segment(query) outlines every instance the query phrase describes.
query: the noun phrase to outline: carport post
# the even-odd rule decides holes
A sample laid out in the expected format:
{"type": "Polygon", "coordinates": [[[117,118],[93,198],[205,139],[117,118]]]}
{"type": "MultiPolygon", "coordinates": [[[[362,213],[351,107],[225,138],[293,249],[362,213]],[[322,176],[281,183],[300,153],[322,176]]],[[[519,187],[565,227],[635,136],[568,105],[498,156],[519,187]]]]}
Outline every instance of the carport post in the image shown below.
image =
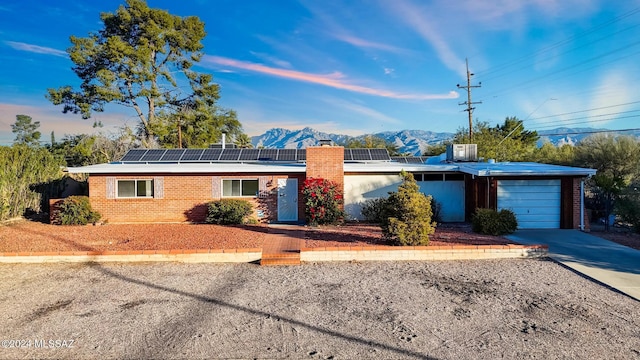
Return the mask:
{"type": "Polygon", "coordinates": [[[580,230],[584,232],[585,227],[584,220],[584,179],[581,179],[580,186],[580,230]]]}

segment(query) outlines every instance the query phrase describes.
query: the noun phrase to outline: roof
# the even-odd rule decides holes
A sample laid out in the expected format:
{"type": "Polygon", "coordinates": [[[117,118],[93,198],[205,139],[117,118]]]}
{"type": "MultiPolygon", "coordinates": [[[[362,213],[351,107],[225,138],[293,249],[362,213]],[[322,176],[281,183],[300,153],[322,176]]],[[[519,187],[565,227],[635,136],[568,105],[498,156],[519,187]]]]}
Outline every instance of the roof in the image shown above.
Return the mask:
{"type": "MultiPolygon", "coordinates": [[[[110,163],[68,168],[68,173],[109,174],[150,174],[154,173],[183,174],[216,173],[277,174],[304,174],[306,170],[306,152],[302,149],[216,149],[132,149],[119,161],[110,163]]],[[[410,172],[459,172],[481,177],[496,176],[593,176],[597,171],[592,169],[524,162],[506,162],[500,163],[478,162],[450,162],[438,161],[438,157],[432,157],[425,163],[392,161],[386,149],[345,149],[344,173],[380,174],[397,174],[404,170],[410,172]]]]}
{"type": "MultiPolygon", "coordinates": [[[[117,162],[128,163],[189,163],[242,162],[302,162],[306,161],[306,149],[275,149],[271,148],[259,149],[233,148],[208,148],[204,149],[131,149],[117,162]]],[[[382,148],[377,149],[361,148],[344,148],[344,158],[345,162],[354,161],[390,161],[391,159],[387,150],[382,148]]]]}
{"type": "MultiPolygon", "coordinates": [[[[344,173],[365,173],[374,174],[378,173],[397,174],[404,170],[410,172],[460,172],[481,177],[496,176],[593,176],[597,170],[591,169],[533,163],[452,163],[430,164],[412,164],[393,162],[375,162],[371,163],[344,163],[344,173]]],[[[277,163],[271,162],[257,163],[121,163],[110,163],[68,168],[68,173],[111,174],[138,174],[161,173],[187,174],[210,173],[237,173],[260,174],[302,174],[306,172],[306,163],[277,163]]]]}
{"type": "Polygon", "coordinates": [[[67,172],[72,173],[105,174],[128,174],[163,173],[184,173],[188,174],[207,173],[267,173],[271,174],[284,173],[306,173],[306,165],[303,163],[263,163],[259,164],[255,163],[151,163],[127,163],[116,162],[109,163],[67,168],[67,172]]]}
{"type": "Polygon", "coordinates": [[[460,172],[482,177],[495,176],[582,176],[590,176],[595,175],[596,170],[594,169],[564,166],[527,162],[504,162],[500,163],[478,162],[469,162],[465,163],[457,163],[459,167],[460,172]]]}

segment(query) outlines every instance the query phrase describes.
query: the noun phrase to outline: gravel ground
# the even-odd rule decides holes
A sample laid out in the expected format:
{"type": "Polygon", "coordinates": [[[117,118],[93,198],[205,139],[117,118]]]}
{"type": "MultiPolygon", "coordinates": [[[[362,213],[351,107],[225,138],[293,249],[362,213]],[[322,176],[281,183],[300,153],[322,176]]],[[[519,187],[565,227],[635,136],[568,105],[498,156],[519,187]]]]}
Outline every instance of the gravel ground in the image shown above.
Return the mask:
{"type": "Polygon", "coordinates": [[[0,302],[4,311],[0,314],[0,339],[32,340],[31,348],[0,348],[0,358],[290,358],[327,359],[396,358],[481,359],[509,358],[570,359],[640,359],[640,307],[636,301],[590,281],[550,261],[529,259],[441,262],[385,262],[309,264],[291,267],[262,267],[252,264],[59,264],[37,265],[16,264],[0,266],[0,302]],[[36,349],[32,339],[44,340],[51,347],[73,339],[72,348],[36,349]]]}

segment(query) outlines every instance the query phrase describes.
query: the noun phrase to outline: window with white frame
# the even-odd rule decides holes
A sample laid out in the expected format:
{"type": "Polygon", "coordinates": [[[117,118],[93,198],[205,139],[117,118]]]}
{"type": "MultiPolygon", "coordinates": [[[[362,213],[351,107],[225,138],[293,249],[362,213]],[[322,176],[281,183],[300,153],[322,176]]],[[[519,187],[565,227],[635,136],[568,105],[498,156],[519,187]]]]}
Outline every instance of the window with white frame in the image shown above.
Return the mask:
{"type": "Polygon", "coordinates": [[[117,198],[152,198],[154,195],[154,185],[153,180],[117,180],[117,198]]]}
{"type": "Polygon", "coordinates": [[[257,197],[259,188],[258,179],[223,179],[222,182],[222,197],[257,197]]]}

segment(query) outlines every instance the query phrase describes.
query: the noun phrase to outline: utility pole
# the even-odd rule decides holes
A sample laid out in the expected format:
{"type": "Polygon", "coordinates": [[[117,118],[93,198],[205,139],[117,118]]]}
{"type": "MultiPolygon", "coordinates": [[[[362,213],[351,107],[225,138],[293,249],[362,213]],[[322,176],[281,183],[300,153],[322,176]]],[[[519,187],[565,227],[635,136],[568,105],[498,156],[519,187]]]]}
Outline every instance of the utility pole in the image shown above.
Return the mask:
{"type": "Polygon", "coordinates": [[[471,97],[471,88],[477,88],[481,87],[481,82],[478,83],[478,85],[471,85],[471,78],[474,74],[469,72],[468,59],[465,59],[466,64],[467,84],[466,86],[462,86],[459,84],[457,84],[457,88],[466,89],[467,93],[467,101],[458,104],[461,105],[465,105],[468,107],[464,111],[468,111],[469,127],[469,142],[472,142],[472,137],[473,133],[472,128],[472,113],[475,108],[471,106],[474,104],[479,104],[483,102],[472,102],[471,97]]]}

